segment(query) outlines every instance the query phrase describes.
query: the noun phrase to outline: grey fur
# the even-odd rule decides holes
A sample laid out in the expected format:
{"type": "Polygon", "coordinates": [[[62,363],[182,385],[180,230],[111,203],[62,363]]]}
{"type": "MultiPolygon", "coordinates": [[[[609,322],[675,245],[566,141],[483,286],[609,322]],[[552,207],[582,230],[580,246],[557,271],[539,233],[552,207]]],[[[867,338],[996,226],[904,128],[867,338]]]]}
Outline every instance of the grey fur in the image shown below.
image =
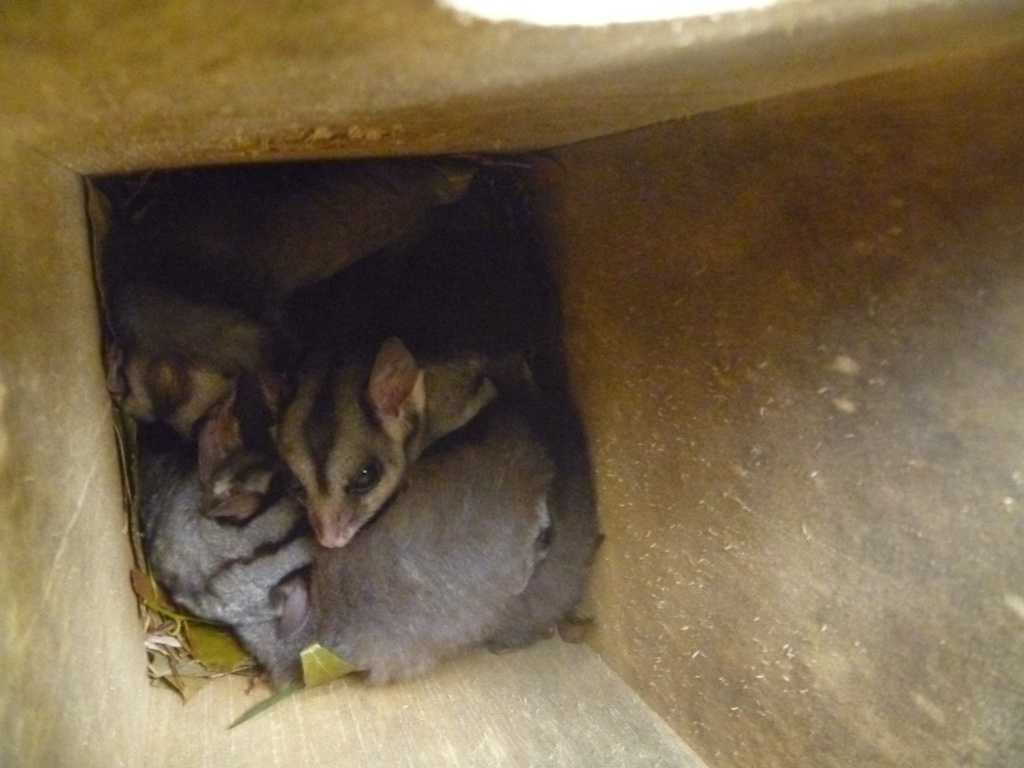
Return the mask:
{"type": "Polygon", "coordinates": [[[143,517],[152,571],[176,600],[201,616],[229,624],[279,687],[300,676],[299,652],[316,640],[365,672],[370,683],[379,684],[423,674],[442,661],[480,645],[500,650],[524,646],[552,633],[556,624],[572,616],[582,595],[598,533],[584,472],[567,484],[555,476],[555,463],[523,415],[498,408],[488,410],[464,433],[423,456],[407,473],[404,488],[344,548],[318,548],[309,536],[301,536],[269,555],[266,544],[286,539],[303,510],[288,496],[239,526],[225,524],[202,515],[203,493],[187,454],[143,456],[143,517]],[[310,584],[301,569],[312,562],[310,584]]]}
{"type": "Polygon", "coordinates": [[[539,563],[545,559],[544,534],[549,524],[548,495],[553,477],[553,465],[546,452],[520,419],[503,416],[493,419],[482,439],[460,442],[450,448],[424,457],[408,473],[406,487],[371,525],[359,532],[345,548],[318,550],[310,589],[317,640],[366,673],[370,682],[381,683],[410,677],[426,672],[442,660],[485,643],[503,628],[508,608],[528,586],[539,563]]]}
{"type": "Polygon", "coordinates": [[[284,606],[273,599],[273,590],[313,562],[313,543],[304,524],[304,510],[292,499],[286,497],[240,524],[222,522],[204,515],[205,492],[197,476],[194,455],[184,450],[160,453],[140,452],[140,515],[149,568],[173,600],[199,618],[222,623],[238,631],[249,625],[262,624],[275,634],[284,615],[284,606]]]}

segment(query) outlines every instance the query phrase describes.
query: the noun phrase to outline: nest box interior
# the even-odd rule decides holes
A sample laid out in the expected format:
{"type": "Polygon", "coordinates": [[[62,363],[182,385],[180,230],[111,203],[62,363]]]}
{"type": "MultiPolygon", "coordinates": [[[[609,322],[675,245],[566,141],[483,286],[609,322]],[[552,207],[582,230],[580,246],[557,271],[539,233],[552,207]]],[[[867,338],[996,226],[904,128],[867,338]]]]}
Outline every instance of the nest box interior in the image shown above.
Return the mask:
{"type": "Polygon", "coordinates": [[[1000,2],[793,0],[720,17],[593,28],[543,28],[469,20],[425,3],[360,1],[299,7],[87,2],[61,8],[16,1],[0,10],[0,186],[0,591],[4,601],[0,661],[0,764],[25,766],[512,765],[591,766],[1019,765],[1024,757],[1024,422],[1024,142],[1024,8],[1000,2]],[[121,477],[104,377],[84,180],[95,175],[225,163],[542,150],[560,167],[541,212],[561,295],[570,378],[589,434],[605,540],[590,585],[597,632],[586,646],[549,642],[508,655],[473,654],[413,683],[380,689],[340,686],[318,689],[228,733],[223,726],[249,702],[242,681],[209,687],[187,705],[147,681],[123,512],[121,477]]]}

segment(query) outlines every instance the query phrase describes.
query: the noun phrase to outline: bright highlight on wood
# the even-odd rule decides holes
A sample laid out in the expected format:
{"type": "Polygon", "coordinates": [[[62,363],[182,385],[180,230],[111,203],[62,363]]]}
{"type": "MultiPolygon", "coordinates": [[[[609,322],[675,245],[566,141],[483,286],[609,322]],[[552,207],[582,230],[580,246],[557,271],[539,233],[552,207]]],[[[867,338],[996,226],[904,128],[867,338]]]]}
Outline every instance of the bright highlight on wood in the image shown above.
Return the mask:
{"type": "Polygon", "coordinates": [[[518,21],[531,24],[554,26],[599,26],[618,23],[648,22],[716,15],[739,11],[760,9],[776,4],[779,0],[637,0],[633,2],[546,2],[542,0],[444,0],[446,4],[458,12],[492,21],[518,21]]]}

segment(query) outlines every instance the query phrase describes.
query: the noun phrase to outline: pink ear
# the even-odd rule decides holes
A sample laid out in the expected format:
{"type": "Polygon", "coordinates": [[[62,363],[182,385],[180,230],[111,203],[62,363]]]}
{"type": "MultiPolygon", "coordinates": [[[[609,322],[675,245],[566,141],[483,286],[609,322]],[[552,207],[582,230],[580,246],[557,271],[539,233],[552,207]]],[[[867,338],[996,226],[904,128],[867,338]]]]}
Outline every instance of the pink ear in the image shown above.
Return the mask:
{"type": "Polygon", "coordinates": [[[392,337],[383,343],[376,357],[371,374],[368,390],[371,403],[377,412],[383,416],[398,417],[416,386],[419,370],[413,356],[399,339],[392,337]]]}
{"type": "Polygon", "coordinates": [[[310,608],[308,588],[302,576],[296,575],[285,580],[275,588],[277,599],[283,601],[280,607],[281,613],[278,628],[278,636],[283,639],[289,638],[303,628],[309,618],[310,608]]]}

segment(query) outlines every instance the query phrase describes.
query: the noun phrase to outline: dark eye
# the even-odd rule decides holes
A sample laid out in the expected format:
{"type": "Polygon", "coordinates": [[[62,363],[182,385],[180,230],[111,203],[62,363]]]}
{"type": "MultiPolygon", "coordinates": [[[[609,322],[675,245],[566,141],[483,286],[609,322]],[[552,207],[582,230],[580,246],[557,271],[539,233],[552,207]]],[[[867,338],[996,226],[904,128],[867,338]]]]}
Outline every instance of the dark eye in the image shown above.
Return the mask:
{"type": "Polygon", "coordinates": [[[379,483],[382,473],[382,468],[380,462],[376,459],[370,459],[362,465],[358,471],[351,477],[345,488],[346,493],[357,496],[364,495],[373,489],[379,483]]]}

